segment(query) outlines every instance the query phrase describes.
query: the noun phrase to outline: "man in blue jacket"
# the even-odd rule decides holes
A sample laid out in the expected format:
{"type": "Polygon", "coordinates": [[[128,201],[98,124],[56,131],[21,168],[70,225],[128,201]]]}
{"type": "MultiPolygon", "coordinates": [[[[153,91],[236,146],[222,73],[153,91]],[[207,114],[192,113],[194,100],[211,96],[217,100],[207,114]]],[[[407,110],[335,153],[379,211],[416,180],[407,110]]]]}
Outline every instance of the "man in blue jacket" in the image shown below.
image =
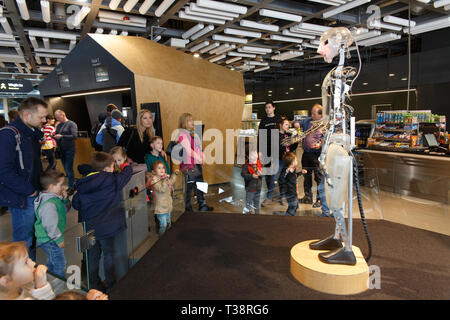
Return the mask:
{"type": "Polygon", "coordinates": [[[35,220],[34,201],[40,190],[39,178],[42,170],[42,166],[40,158],[41,148],[40,140],[43,139],[43,134],[40,129],[45,122],[48,114],[47,105],[43,100],[33,97],[23,100],[18,109],[20,116],[13,121],[9,126],[5,127],[0,131],[0,206],[8,207],[11,215],[13,232],[13,242],[22,241],[26,242],[30,258],[35,261],[35,247],[34,226],[35,220]]]}

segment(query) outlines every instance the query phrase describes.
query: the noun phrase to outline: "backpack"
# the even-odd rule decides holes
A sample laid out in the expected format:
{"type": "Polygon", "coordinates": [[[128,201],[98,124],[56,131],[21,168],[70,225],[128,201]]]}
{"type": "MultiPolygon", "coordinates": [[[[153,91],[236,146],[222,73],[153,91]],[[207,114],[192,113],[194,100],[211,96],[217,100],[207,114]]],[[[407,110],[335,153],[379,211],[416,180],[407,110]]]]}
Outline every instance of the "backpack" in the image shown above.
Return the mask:
{"type": "Polygon", "coordinates": [[[16,150],[19,154],[19,161],[21,169],[24,170],[23,158],[22,151],[20,147],[21,139],[20,134],[17,128],[10,126],[7,125],[2,128],[0,128],[0,131],[5,129],[9,129],[13,131],[15,135],[16,143],[16,150]]]}
{"type": "Polygon", "coordinates": [[[111,127],[111,123],[112,119],[113,118],[109,117],[106,120],[106,126],[103,130],[103,144],[102,151],[108,153],[111,149],[117,145],[117,138],[116,140],[117,134],[117,130],[116,130],[111,127]]]}
{"type": "Polygon", "coordinates": [[[102,123],[97,122],[96,125],[93,126],[90,133],[91,146],[96,150],[94,151],[102,151],[103,147],[96,142],[97,135],[102,125],[102,123]]]}

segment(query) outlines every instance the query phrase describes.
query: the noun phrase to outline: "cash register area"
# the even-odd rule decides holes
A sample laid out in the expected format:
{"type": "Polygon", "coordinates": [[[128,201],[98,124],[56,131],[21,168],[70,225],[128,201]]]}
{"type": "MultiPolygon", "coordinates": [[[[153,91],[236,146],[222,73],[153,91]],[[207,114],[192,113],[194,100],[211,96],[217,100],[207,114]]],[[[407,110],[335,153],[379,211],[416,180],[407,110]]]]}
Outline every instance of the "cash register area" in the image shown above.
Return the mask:
{"type": "MultiPolygon", "coordinates": [[[[412,154],[406,159],[389,158],[383,151],[366,149],[357,153],[360,165],[358,174],[364,211],[369,231],[371,226],[370,220],[381,219],[450,236],[449,202],[450,198],[450,171],[441,167],[431,168],[420,168],[422,161],[429,164],[429,159],[414,158],[412,154]],[[386,162],[384,167],[382,161],[386,162]],[[413,162],[413,167],[409,166],[413,162]]],[[[144,255],[159,241],[163,240],[165,234],[159,240],[152,205],[147,204],[145,189],[130,197],[130,191],[143,183],[144,173],[137,173],[124,190],[124,200],[119,204],[125,208],[127,219],[127,228],[118,240],[115,262],[117,280],[122,279],[144,255]]],[[[205,195],[208,205],[215,209],[209,214],[224,213],[239,215],[244,214],[245,200],[245,191],[240,166],[234,165],[231,182],[218,185],[208,185],[205,195]]],[[[65,254],[67,262],[66,277],[70,276],[69,272],[74,265],[81,269],[81,290],[86,292],[90,287],[86,274],[87,262],[83,257],[83,251],[89,250],[89,236],[82,223],[78,223],[78,212],[72,208],[67,215],[67,225],[65,233],[65,254]]],[[[183,183],[178,181],[174,193],[173,210],[171,214],[172,228],[176,228],[177,220],[183,215],[191,215],[196,213],[184,213],[183,183]]],[[[11,241],[12,237],[11,215],[7,212],[0,216],[0,241],[11,241]]],[[[276,186],[273,204],[260,210],[260,215],[283,215],[287,208],[279,203],[279,190],[276,186]]],[[[299,204],[296,216],[320,216],[321,208],[313,208],[312,204],[299,204]]],[[[353,189],[353,203],[354,233],[364,233],[363,228],[357,221],[360,217],[356,193],[353,189]]],[[[58,293],[68,290],[64,280],[50,276],[52,284],[58,293]]],[[[45,253],[38,247],[37,254],[37,263],[45,265],[45,253]]],[[[299,198],[303,197],[303,178],[299,176],[299,198]]],[[[260,201],[264,201],[267,190],[264,182],[260,201]]],[[[449,167],[450,157],[440,159],[444,166],[449,167]]],[[[314,183],[313,188],[314,200],[316,199],[317,189],[314,183]]],[[[334,219],[327,217],[320,217],[316,219],[334,219]]],[[[284,219],[296,219],[287,215],[284,219]]],[[[193,207],[197,208],[195,198],[193,207]]],[[[301,157],[301,149],[297,156],[301,157]]],[[[166,233],[171,232],[170,228],[166,233]]]]}

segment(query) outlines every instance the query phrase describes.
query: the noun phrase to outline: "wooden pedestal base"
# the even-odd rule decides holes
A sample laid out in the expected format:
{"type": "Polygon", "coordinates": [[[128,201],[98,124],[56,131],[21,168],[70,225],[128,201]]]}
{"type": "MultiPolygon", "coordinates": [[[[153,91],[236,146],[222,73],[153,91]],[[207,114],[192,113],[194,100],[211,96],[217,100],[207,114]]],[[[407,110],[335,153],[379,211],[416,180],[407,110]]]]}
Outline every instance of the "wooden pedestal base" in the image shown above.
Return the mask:
{"type": "Polygon", "coordinates": [[[352,247],[357,261],[356,265],[351,266],[347,265],[329,264],[324,263],[319,260],[318,254],[327,251],[313,250],[309,249],[309,244],[318,240],[309,240],[297,244],[291,249],[290,266],[291,273],[301,284],[312,289],[325,293],[340,295],[348,295],[361,293],[368,290],[369,268],[359,248],[354,246],[352,247]]]}

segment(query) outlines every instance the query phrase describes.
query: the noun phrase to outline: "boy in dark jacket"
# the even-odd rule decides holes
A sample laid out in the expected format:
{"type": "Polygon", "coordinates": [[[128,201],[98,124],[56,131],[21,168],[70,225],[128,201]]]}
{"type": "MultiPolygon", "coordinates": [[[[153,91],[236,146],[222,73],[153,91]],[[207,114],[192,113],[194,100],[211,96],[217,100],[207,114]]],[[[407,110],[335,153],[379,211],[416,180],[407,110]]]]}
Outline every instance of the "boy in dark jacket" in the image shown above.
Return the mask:
{"type": "Polygon", "coordinates": [[[298,176],[306,173],[306,170],[301,170],[301,172],[296,172],[296,168],[298,164],[297,156],[292,152],[287,152],[283,157],[283,161],[286,167],[282,171],[279,178],[278,182],[282,191],[285,195],[288,202],[288,208],[285,215],[295,216],[298,205],[298,185],[297,180],[298,176]]]}
{"type": "Polygon", "coordinates": [[[262,185],[262,177],[261,175],[262,165],[258,158],[258,153],[256,149],[250,151],[249,145],[246,143],[245,150],[246,163],[242,166],[241,175],[244,178],[246,194],[246,206],[243,212],[244,214],[252,212],[251,208],[254,208],[254,213],[259,215],[260,196],[262,185]]]}
{"type": "Polygon", "coordinates": [[[88,250],[89,272],[89,277],[91,288],[104,290],[101,284],[99,274],[99,263],[101,254],[103,253],[104,261],[104,268],[106,280],[106,292],[108,293],[115,281],[114,256],[115,249],[114,244],[117,235],[126,229],[126,219],[123,207],[118,206],[121,200],[122,190],[130,180],[132,176],[132,170],[130,166],[125,166],[121,173],[114,173],[114,159],[111,155],[104,152],[95,152],[91,164],[93,171],[77,181],[76,186],[77,192],[72,200],[72,204],[75,209],[79,211],[80,220],[85,222],[86,231],[91,230],[95,231],[96,244],[88,250]]]}

